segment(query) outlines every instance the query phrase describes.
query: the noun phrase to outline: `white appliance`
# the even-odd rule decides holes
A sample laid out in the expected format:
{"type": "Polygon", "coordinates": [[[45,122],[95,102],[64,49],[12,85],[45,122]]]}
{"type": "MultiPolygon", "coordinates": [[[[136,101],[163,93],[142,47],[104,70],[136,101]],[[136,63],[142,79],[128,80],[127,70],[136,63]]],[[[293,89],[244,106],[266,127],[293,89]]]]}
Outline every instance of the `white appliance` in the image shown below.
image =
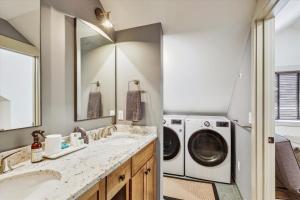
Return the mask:
{"type": "Polygon", "coordinates": [[[165,115],[164,118],[164,129],[163,136],[164,142],[163,149],[164,155],[163,168],[163,172],[168,174],[184,176],[184,130],[185,126],[184,124],[185,120],[185,116],[171,115],[165,115]]]}
{"type": "Polygon", "coordinates": [[[187,116],[185,123],[186,130],[185,133],[186,134],[185,141],[185,176],[190,177],[212,181],[227,183],[231,183],[231,130],[230,121],[224,117],[206,116],[187,116]]]}

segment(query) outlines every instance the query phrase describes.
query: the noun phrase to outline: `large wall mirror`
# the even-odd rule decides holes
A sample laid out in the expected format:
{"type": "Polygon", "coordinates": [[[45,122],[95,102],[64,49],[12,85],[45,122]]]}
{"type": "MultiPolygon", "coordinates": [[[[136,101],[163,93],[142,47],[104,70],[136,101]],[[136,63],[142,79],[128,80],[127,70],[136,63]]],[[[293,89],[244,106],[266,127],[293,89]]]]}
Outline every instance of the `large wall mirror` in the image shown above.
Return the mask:
{"type": "Polygon", "coordinates": [[[0,131],[36,126],[41,125],[40,102],[40,0],[0,0],[0,131]]]}
{"type": "Polygon", "coordinates": [[[89,23],[79,19],[76,19],[76,58],[75,73],[76,77],[75,113],[75,121],[94,119],[115,116],[115,66],[115,46],[112,40],[99,28],[89,23]]]}

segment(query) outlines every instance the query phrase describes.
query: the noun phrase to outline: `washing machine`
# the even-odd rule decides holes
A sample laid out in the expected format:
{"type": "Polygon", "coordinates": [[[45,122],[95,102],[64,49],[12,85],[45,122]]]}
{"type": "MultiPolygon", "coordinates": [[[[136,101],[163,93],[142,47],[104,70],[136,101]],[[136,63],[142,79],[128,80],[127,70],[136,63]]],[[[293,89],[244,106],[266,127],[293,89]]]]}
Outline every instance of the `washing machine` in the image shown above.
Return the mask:
{"type": "Polygon", "coordinates": [[[184,136],[185,122],[185,118],[184,116],[172,115],[166,115],[164,116],[163,139],[163,171],[165,174],[184,176],[184,136]]]}
{"type": "Polygon", "coordinates": [[[224,183],[231,183],[231,130],[230,121],[224,117],[206,116],[188,116],[185,121],[185,175],[189,177],[224,183]]]}

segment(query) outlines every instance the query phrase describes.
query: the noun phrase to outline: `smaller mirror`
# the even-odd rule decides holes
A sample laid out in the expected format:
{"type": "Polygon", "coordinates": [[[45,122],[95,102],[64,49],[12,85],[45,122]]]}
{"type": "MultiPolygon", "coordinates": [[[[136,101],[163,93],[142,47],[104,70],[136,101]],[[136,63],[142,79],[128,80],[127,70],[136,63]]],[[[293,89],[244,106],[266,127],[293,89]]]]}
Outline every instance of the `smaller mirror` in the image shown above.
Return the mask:
{"type": "Polygon", "coordinates": [[[112,40],[99,28],[89,23],[79,19],[76,19],[76,53],[75,78],[76,82],[75,106],[75,121],[94,119],[115,116],[115,46],[112,40]]]}

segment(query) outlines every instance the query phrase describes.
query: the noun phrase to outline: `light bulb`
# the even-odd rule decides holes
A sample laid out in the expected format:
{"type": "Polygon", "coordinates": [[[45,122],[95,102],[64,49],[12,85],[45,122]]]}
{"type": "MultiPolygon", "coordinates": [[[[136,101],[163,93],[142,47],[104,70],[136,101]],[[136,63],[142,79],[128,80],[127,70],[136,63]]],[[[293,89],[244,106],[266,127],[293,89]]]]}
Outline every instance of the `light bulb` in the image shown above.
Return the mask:
{"type": "Polygon", "coordinates": [[[107,19],[105,19],[102,24],[104,27],[108,28],[112,28],[113,26],[111,22],[107,19]]]}

